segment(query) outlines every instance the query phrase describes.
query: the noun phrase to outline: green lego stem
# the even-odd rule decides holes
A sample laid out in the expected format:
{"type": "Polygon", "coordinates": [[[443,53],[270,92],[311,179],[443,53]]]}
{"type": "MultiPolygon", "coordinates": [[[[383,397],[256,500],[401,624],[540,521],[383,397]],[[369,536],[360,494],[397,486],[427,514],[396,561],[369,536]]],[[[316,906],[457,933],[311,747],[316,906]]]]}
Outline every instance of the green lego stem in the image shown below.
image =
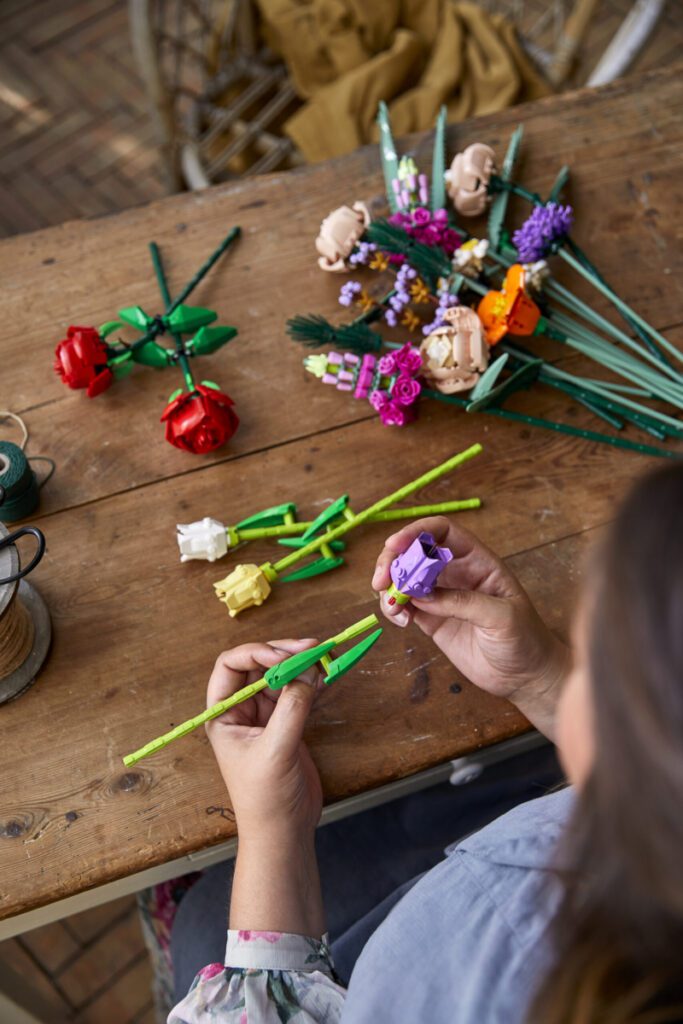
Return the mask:
{"type": "MultiPolygon", "coordinates": [[[[165,307],[169,309],[172,303],[164,271],[160,252],[156,242],[150,242],[149,247],[156,277],[165,307]]],[[[189,364],[181,334],[171,333],[175,346],[177,358],[184,377],[185,383],[190,393],[195,390],[195,382],[189,364]]]]}
{"type": "Polygon", "coordinates": [[[595,277],[583,264],[564,248],[560,248],[557,253],[574,269],[615,305],[617,309],[633,323],[642,329],[656,342],[679,361],[683,361],[683,354],[676,347],[635,312],[608,287],[604,285],[599,277],[595,277]]]}
{"type": "Polygon", "coordinates": [[[241,227],[235,226],[230,231],[217,248],[200,268],[178,296],[167,308],[165,314],[167,316],[171,315],[179,305],[181,305],[194,289],[206,275],[217,261],[241,233],[241,227]]]}
{"type": "MultiPolygon", "coordinates": [[[[374,514],[367,519],[372,522],[386,522],[454,512],[481,507],[481,499],[476,498],[396,509],[392,509],[374,514]]],[[[296,536],[305,533],[310,526],[312,522],[295,522],[269,527],[240,529],[236,527],[228,527],[226,531],[231,537],[231,545],[247,541],[275,537],[275,538],[296,536]]]]}
{"type": "MultiPolygon", "coordinates": [[[[217,717],[268,687],[268,671],[265,676],[243,688],[222,701],[213,705],[198,715],[182,723],[167,733],[151,741],[136,751],[124,757],[123,762],[126,767],[130,767],[142,759],[164,748],[174,740],[185,735],[207,722],[217,717]]],[[[328,648],[319,659],[327,673],[331,664],[329,653],[332,648],[356,637],[378,623],[377,615],[371,614],[316,647],[328,648]]],[[[296,663],[310,655],[311,651],[304,651],[292,656],[277,666],[281,677],[283,668],[289,663],[295,662],[295,677],[302,670],[296,663]]]]}
{"type": "Polygon", "coordinates": [[[448,472],[477,455],[483,450],[479,443],[452,457],[415,480],[375,503],[338,526],[330,530],[304,547],[286,556],[269,567],[277,574],[308,555],[319,550],[326,543],[342,535],[416,491],[444,475],[448,472]]]}
{"type": "MultiPolygon", "coordinates": [[[[513,421],[605,444],[646,455],[677,459],[681,459],[681,453],[663,448],[642,444],[625,439],[529,415],[515,412],[504,408],[490,406],[480,411],[486,414],[492,415],[513,421]]],[[[428,397],[466,409],[468,403],[467,399],[460,399],[453,395],[445,395],[435,391],[424,389],[423,394],[428,397]]]]}
{"type": "Polygon", "coordinates": [[[187,734],[206,722],[218,716],[266,688],[268,684],[266,678],[261,678],[222,701],[213,705],[198,715],[182,723],[167,733],[153,740],[133,753],[124,757],[123,762],[126,767],[130,767],[142,759],[164,748],[174,740],[187,734]]]}

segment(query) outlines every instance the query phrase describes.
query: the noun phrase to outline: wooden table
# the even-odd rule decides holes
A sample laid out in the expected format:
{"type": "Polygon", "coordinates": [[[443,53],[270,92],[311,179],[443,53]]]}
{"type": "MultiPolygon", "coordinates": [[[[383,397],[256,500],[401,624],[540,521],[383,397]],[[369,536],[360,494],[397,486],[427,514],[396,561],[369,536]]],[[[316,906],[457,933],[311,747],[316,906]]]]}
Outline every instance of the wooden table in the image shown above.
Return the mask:
{"type": "MultiPolygon", "coordinates": [[[[265,606],[231,621],[210,586],[236,562],[179,564],[174,524],[210,515],[230,523],[271,504],[292,500],[307,518],[346,490],[358,509],[478,440],[486,453],[418,495],[422,502],[480,495],[486,506],[459,518],[510,561],[553,628],[565,630],[584,551],[630,481],[653,461],[630,453],[425,402],[419,422],[405,431],[382,428],[366,406],[322,386],[302,369],[302,350],[284,335],[284,320],[296,312],[336,316],[340,278],[317,271],[313,243],[320,219],[336,205],[362,197],[379,209],[382,190],[377,149],[368,148],[335,162],[174,197],[109,218],[75,222],[1,243],[3,314],[0,405],[23,413],[31,430],[29,453],[54,456],[58,471],[44,491],[38,522],[47,535],[48,553],[33,579],[49,603],[55,628],[51,656],[33,689],[1,710],[0,917],[9,918],[221,843],[235,836],[229,802],[202,730],[127,771],[120,757],[202,708],[208,674],[219,651],[250,639],[297,635],[325,636],[377,608],[368,580],[387,527],[367,526],[351,536],[346,567],[300,585],[279,585],[265,606]],[[207,373],[234,397],[243,424],[230,446],[206,458],[185,454],[166,444],[158,418],[176,381],[175,373],[140,370],[94,401],[64,387],[51,370],[53,346],[70,323],[100,324],[125,305],[160,308],[146,243],[153,237],[161,246],[173,290],[183,284],[233,223],[242,224],[243,238],[192,297],[239,327],[239,338],[205,362],[207,373]]],[[[671,338],[683,338],[683,259],[681,251],[683,91],[680,67],[591,92],[578,92],[450,128],[449,153],[482,139],[502,153],[516,123],[526,125],[520,179],[543,194],[564,161],[573,166],[571,196],[577,212],[576,236],[627,300],[671,338]]],[[[511,706],[470,687],[416,630],[389,630],[355,674],[326,694],[312,716],[308,737],[331,803],[524,732],[528,725],[511,706]]],[[[602,429],[578,407],[541,387],[516,399],[513,407],[602,429]]],[[[262,562],[279,550],[270,542],[248,548],[248,561],[262,562]]],[[[431,138],[411,139],[426,167],[431,138]]],[[[606,308],[597,294],[578,286],[600,311],[606,308]]],[[[564,352],[561,365],[581,365],[564,352]]]]}

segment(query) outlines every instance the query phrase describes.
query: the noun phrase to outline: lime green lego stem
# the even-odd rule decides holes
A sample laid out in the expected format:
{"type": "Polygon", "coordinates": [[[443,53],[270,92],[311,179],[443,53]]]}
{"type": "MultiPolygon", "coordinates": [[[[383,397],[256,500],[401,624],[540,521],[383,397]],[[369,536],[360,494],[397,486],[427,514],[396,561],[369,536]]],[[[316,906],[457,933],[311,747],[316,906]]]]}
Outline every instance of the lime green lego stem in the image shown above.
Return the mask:
{"type": "MultiPolygon", "coordinates": [[[[126,767],[130,767],[142,759],[164,748],[174,740],[187,734],[206,722],[217,717],[268,687],[268,680],[264,677],[243,688],[229,697],[213,705],[198,715],[182,723],[167,733],[155,739],[131,754],[124,757],[123,762],[126,767]]],[[[326,642],[338,645],[354,638],[378,623],[377,615],[372,614],[355,623],[326,642]]],[[[320,659],[327,672],[331,663],[328,653],[320,659]]]]}
{"type": "Polygon", "coordinates": [[[150,755],[165,747],[174,740],[187,734],[206,722],[222,714],[231,708],[244,701],[267,687],[267,682],[265,678],[261,678],[222,701],[215,704],[196,716],[182,723],[167,733],[155,739],[133,753],[123,758],[123,762],[126,767],[130,767],[145,757],[150,755]]]}
{"type": "Polygon", "coordinates": [[[348,532],[356,526],[361,524],[422,487],[434,481],[471,458],[477,455],[483,450],[481,444],[476,444],[442,463],[415,480],[377,502],[338,526],[330,530],[309,544],[274,563],[269,569],[277,573],[287,568],[308,555],[319,550],[326,543],[348,532]]]}
{"type": "MultiPolygon", "coordinates": [[[[385,522],[447,513],[481,507],[481,499],[477,498],[461,500],[389,510],[377,513],[369,517],[370,522],[385,522]]],[[[311,524],[307,522],[292,522],[269,527],[239,529],[232,527],[227,528],[229,544],[233,546],[239,543],[253,540],[274,537],[287,537],[305,533],[311,524]]]]}

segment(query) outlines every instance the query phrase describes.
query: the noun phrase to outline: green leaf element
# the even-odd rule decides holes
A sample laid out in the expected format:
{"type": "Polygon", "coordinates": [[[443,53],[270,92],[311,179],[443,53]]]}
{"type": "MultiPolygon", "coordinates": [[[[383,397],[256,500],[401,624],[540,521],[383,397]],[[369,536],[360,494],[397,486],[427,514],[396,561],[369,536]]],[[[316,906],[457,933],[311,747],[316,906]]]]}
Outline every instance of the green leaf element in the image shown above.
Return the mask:
{"type": "Polygon", "coordinates": [[[569,167],[567,165],[563,165],[557,175],[550,192],[548,202],[557,202],[569,179],[570,171],[569,167]]]}
{"type": "Polygon", "coordinates": [[[471,391],[469,397],[470,401],[476,401],[485,396],[492,389],[496,382],[498,377],[508,360],[509,356],[505,353],[495,360],[483,373],[475,386],[471,391]]]}
{"type": "MultiPolygon", "coordinates": [[[[491,205],[488,221],[488,232],[490,244],[495,252],[499,251],[502,239],[502,232],[509,199],[509,193],[506,189],[496,194],[491,205]]],[[[523,135],[523,128],[520,124],[514,132],[509,142],[500,175],[501,179],[506,182],[510,181],[523,135]]]]}
{"type": "Polygon", "coordinates": [[[207,380],[202,380],[200,383],[205,386],[220,392],[220,386],[214,382],[207,380]]]}
{"type": "Polygon", "coordinates": [[[152,340],[146,344],[141,346],[133,352],[132,358],[138,363],[157,368],[164,368],[171,364],[170,353],[164,348],[152,340]]]}
{"type": "Polygon", "coordinates": [[[132,307],[127,307],[119,311],[119,317],[126,323],[141,330],[146,332],[153,322],[153,318],[149,317],[139,305],[132,307]]]}
{"type": "Polygon", "coordinates": [[[134,363],[130,360],[123,362],[118,362],[111,365],[110,368],[116,380],[121,379],[129,374],[132,371],[134,363]]]}
{"type": "Polygon", "coordinates": [[[169,396],[168,403],[169,404],[179,397],[183,392],[183,388],[178,388],[169,396]]]}
{"type": "Polygon", "coordinates": [[[194,337],[187,344],[187,349],[194,354],[201,355],[209,354],[217,350],[237,335],[237,328],[230,326],[208,327],[205,326],[200,328],[194,337]]]}
{"type": "Polygon", "coordinates": [[[380,153],[388,204],[392,213],[398,212],[398,204],[393,188],[393,180],[398,178],[398,160],[389,120],[388,110],[386,103],[380,101],[377,121],[380,129],[380,153]]]}
{"type": "Polygon", "coordinates": [[[431,190],[431,212],[433,213],[445,207],[446,203],[445,182],[446,161],[445,144],[445,132],[447,112],[445,105],[441,105],[436,124],[433,156],[431,190]]]}
{"type": "Polygon", "coordinates": [[[124,326],[123,322],[118,320],[113,320],[102,324],[98,330],[100,337],[104,339],[115,330],[124,326]]]}
{"type": "Polygon", "coordinates": [[[179,305],[170,316],[164,318],[171,331],[177,333],[191,333],[217,319],[217,313],[208,309],[183,305],[179,305]]]}

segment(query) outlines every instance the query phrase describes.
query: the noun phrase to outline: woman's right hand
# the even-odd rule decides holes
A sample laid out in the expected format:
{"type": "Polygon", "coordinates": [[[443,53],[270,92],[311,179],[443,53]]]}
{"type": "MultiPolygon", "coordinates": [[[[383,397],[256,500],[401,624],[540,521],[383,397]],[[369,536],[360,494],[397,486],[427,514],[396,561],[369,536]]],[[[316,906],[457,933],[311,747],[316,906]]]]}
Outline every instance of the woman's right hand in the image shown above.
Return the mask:
{"type": "Polygon", "coordinates": [[[491,693],[511,700],[540,731],[552,738],[555,709],[562,683],[569,670],[570,650],[554,636],[543,622],[520,583],[499,558],[481,543],[475,535],[442,516],[416,521],[388,538],[378,560],[372,582],[373,588],[382,593],[381,602],[384,614],[398,625],[407,626],[411,620],[436,643],[457,669],[474,684],[491,693]],[[408,606],[389,605],[384,592],[391,583],[389,568],[394,558],[405,551],[423,530],[431,533],[439,545],[449,547],[454,557],[439,576],[438,585],[429,599],[412,599],[408,606]]]}

